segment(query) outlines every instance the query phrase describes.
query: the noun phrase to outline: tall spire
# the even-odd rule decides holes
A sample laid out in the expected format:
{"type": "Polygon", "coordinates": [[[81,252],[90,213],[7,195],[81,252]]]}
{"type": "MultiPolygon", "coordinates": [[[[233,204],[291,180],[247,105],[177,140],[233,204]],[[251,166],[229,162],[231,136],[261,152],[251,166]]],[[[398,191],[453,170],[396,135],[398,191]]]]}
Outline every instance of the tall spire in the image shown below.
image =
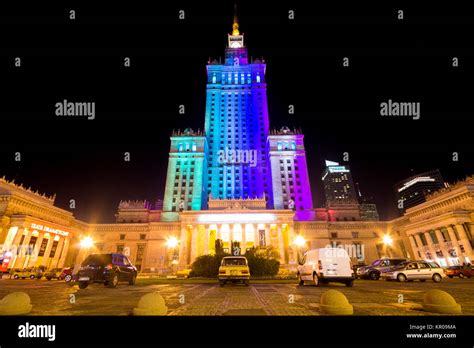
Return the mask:
{"type": "Polygon", "coordinates": [[[235,3],[234,8],[234,13],[233,28],[232,35],[234,36],[238,36],[240,34],[239,29],[238,19],[237,12],[237,3],[235,3]]]}

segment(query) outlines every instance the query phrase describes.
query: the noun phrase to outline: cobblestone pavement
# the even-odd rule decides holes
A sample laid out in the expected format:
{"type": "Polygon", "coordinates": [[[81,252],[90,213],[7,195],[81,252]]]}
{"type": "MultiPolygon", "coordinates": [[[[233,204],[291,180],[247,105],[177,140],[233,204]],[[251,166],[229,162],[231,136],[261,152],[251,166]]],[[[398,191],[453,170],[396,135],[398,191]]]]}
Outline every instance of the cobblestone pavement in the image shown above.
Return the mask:
{"type": "Polygon", "coordinates": [[[169,315],[305,315],[321,315],[319,308],[320,295],[328,289],[336,289],[344,293],[353,306],[355,315],[435,315],[421,311],[420,307],[424,293],[432,289],[439,289],[449,292],[463,308],[463,314],[474,315],[474,279],[444,279],[439,285],[429,281],[424,283],[416,282],[400,283],[396,282],[356,280],[353,289],[333,283],[320,287],[307,286],[301,287],[296,284],[279,284],[275,283],[261,284],[256,283],[248,286],[230,284],[222,288],[215,284],[173,284],[173,279],[166,284],[130,286],[122,283],[116,289],[110,289],[96,283],[83,290],[59,281],[35,280],[21,280],[1,279],[0,284],[0,298],[13,291],[24,291],[31,297],[33,308],[31,315],[130,315],[142,295],[157,291],[165,298],[169,315]],[[399,303],[400,295],[404,300],[399,303]]]}

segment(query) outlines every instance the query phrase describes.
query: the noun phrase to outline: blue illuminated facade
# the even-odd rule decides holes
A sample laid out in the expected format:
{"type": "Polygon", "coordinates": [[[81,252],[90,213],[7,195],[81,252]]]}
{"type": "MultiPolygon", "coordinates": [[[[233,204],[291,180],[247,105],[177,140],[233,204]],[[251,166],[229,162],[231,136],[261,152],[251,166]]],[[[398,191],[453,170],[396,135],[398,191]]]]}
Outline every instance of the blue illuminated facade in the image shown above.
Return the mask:
{"type": "Polygon", "coordinates": [[[207,80],[204,134],[196,134],[191,130],[186,134],[175,134],[172,138],[164,203],[164,212],[178,212],[184,210],[208,209],[208,199],[235,200],[253,198],[265,198],[267,209],[292,209],[298,212],[312,210],[312,200],[303,141],[303,136],[300,131],[284,129],[270,133],[265,76],[266,63],[262,60],[249,61],[247,49],[244,44],[244,36],[239,32],[238,17],[234,17],[233,31],[228,36],[228,46],[225,50],[225,58],[223,63],[216,60],[209,61],[207,67],[207,80]],[[191,175],[183,176],[183,163],[187,163],[188,159],[196,165],[196,158],[204,157],[201,164],[193,169],[192,184],[182,181],[190,179],[191,175]]]}

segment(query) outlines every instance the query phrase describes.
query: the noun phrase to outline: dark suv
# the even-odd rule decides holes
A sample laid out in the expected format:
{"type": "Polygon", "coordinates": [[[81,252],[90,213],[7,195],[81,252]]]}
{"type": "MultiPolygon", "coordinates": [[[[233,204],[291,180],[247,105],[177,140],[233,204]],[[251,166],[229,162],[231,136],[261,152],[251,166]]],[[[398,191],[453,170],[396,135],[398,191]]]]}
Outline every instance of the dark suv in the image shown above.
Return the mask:
{"type": "Polygon", "coordinates": [[[81,265],[77,275],[77,280],[80,289],[84,289],[91,283],[97,282],[103,284],[108,287],[116,287],[119,281],[126,281],[131,285],[135,284],[137,273],[137,269],[129,260],[125,255],[118,253],[114,253],[110,254],[92,254],[87,257],[81,265]]]}
{"type": "Polygon", "coordinates": [[[380,279],[381,270],[398,265],[407,261],[407,259],[399,258],[401,259],[390,259],[388,258],[376,260],[370,265],[357,268],[357,278],[376,280],[380,279]]]}

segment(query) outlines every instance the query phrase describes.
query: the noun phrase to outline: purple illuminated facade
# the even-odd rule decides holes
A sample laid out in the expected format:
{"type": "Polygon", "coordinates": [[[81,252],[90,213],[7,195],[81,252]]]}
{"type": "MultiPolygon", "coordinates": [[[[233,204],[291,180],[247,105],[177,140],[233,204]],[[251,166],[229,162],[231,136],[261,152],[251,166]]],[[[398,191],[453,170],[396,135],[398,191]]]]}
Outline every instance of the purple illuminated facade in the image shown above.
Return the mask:
{"type": "MultiPolygon", "coordinates": [[[[179,171],[169,168],[166,192],[164,200],[165,211],[197,210],[208,208],[208,199],[232,199],[265,198],[267,209],[294,209],[298,218],[312,210],[312,198],[308,175],[302,132],[285,128],[270,132],[265,76],[266,66],[265,61],[257,59],[249,61],[247,49],[244,44],[244,36],[240,34],[238,22],[235,15],[232,33],[228,35],[228,46],[225,50],[224,62],[216,60],[209,61],[207,67],[207,83],[205,121],[203,138],[205,142],[201,148],[205,150],[202,169],[198,172],[196,167],[193,173],[194,185],[183,185],[183,168],[179,171]],[[202,204],[193,204],[196,197],[200,197],[202,204]],[[186,188],[184,197],[179,189],[181,186],[186,188]],[[176,177],[179,182],[177,191],[175,184],[176,177]]],[[[174,149],[172,144],[171,152],[175,158],[192,158],[193,148],[179,147],[185,140],[172,138],[178,147],[174,149]]]]}

